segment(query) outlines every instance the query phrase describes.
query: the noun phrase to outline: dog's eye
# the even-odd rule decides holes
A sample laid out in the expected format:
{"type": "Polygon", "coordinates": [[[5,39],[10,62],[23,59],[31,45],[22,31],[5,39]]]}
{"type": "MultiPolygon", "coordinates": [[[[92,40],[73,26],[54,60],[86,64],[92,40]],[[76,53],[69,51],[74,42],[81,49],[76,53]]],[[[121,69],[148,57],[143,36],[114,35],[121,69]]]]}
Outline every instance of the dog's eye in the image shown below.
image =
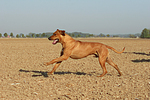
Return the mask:
{"type": "Polygon", "coordinates": [[[52,34],[55,36],[56,36],[56,34],[52,34]]]}

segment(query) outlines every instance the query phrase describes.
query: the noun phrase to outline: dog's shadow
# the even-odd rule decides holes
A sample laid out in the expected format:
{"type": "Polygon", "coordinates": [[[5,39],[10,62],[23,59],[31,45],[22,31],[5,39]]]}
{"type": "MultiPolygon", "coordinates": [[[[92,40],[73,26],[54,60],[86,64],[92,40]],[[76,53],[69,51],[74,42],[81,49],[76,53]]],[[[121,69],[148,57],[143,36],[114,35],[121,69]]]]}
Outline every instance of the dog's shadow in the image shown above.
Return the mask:
{"type": "MultiPolygon", "coordinates": [[[[36,77],[41,76],[48,77],[48,72],[46,71],[42,71],[28,70],[21,69],[18,71],[27,73],[30,72],[36,73],[38,74],[33,74],[32,77],[36,77]]],[[[89,74],[82,72],[71,72],[67,71],[69,72],[54,72],[54,74],[61,75],[69,74],[82,75],[90,75],[91,77],[91,74],[89,74]]]]}
{"type": "MultiPolygon", "coordinates": [[[[133,60],[130,60],[135,63],[144,62],[150,62],[150,59],[137,59],[133,60]]],[[[143,55],[150,56],[150,52],[149,54],[140,52],[124,52],[126,55],[127,53],[130,54],[143,55]]]]}
{"type": "Polygon", "coordinates": [[[135,63],[144,62],[150,62],[150,59],[140,59],[142,60],[137,59],[135,60],[130,60],[135,63]]]}
{"type": "Polygon", "coordinates": [[[34,74],[33,73],[32,77],[36,77],[41,76],[48,77],[48,73],[47,75],[48,72],[41,71],[29,70],[20,69],[19,72],[23,72],[28,73],[30,72],[37,73],[36,75],[34,74]],[[38,75],[37,76],[37,74],[38,74],[38,75]]]}
{"type": "Polygon", "coordinates": [[[130,54],[143,55],[150,56],[150,54],[149,54],[142,52],[122,52],[126,54],[130,54]]]}

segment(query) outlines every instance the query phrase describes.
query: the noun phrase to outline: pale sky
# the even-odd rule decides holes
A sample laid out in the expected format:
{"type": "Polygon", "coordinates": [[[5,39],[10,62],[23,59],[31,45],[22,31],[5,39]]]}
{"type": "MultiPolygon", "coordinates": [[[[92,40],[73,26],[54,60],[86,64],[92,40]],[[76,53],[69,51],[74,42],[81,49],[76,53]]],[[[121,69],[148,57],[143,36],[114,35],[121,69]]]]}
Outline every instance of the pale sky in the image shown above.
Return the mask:
{"type": "Polygon", "coordinates": [[[109,33],[110,34],[128,34],[141,33],[141,31],[145,28],[146,28],[150,29],[150,0],[0,0],[0,33],[4,34],[5,32],[9,34],[13,31],[14,35],[22,33],[27,34],[31,32],[37,33],[50,32],[54,32],[57,28],[62,29],[63,29],[68,32],[73,32],[77,31],[82,32],[96,34],[104,33],[105,34],[109,33]]]}

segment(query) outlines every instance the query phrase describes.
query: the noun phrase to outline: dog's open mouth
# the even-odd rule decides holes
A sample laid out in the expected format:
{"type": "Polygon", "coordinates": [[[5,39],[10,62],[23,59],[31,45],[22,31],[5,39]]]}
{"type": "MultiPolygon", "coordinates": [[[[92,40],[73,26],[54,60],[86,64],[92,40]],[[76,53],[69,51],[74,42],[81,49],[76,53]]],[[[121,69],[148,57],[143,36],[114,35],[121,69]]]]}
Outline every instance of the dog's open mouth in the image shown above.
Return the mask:
{"type": "Polygon", "coordinates": [[[59,40],[60,39],[55,39],[52,44],[56,44],[59,40]]]}

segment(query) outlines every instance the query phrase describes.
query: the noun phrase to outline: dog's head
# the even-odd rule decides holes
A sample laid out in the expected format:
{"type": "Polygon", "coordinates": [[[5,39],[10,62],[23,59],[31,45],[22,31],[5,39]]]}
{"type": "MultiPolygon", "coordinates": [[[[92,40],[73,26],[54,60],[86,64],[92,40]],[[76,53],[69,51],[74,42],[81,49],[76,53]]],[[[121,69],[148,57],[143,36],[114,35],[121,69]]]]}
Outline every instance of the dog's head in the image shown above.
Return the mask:
{"type": "Polygon", "coordinates": [[[62,42],[62,38],[65,36],[65,32],[66,31],[57,29],[53,34],[53,35],[48,38],[50,40],[54,40],[52,44],[57,44],[58,42],[61,43],[62,42]]]}

